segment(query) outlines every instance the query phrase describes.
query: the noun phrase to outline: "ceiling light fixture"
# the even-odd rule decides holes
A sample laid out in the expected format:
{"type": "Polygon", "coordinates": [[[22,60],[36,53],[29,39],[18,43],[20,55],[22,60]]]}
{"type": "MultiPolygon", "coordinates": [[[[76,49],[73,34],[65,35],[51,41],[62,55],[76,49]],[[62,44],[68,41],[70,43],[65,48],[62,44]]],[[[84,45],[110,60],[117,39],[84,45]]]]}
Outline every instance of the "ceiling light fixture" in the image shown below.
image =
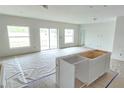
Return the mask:
{"type": "Polygon", "coordinates": [[[98,19],[95,17],[92,19],[95,21],[98,19]]]}
{"type": "Polygon", "coordinates": [[[48,5],[42,5],[43,8],[48,9],[48,5]]]}
{"type": "Polygon", "coordinates": [[[90,4],[89,8],[93,8],[95,6],[91,5],[90,4]]]}
{"type": "Polygon", "coordinates": [[[107,5],[102,6],[105,7],[107,7],[107,5]]]}

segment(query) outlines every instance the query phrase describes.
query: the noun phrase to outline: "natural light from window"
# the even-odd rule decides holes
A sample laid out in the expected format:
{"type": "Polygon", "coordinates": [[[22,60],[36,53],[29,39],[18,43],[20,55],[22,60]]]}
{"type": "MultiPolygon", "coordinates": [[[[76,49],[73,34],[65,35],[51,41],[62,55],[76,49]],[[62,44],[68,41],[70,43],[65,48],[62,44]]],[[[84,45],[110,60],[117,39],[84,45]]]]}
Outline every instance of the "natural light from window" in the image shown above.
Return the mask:
{"type": "Polygon", "coordinates": [[[74,43],[74,30],[72,29],[65,29],[65,44],[70,43],[74,43]]]}
{"type": "Polygon", "coordinates": [[[30,38],[29,31],[29,27],[15,26],[7,26],[8,33],[9,41],[10,48],[15,48],[28,47],[30,46],[30,38]]]}

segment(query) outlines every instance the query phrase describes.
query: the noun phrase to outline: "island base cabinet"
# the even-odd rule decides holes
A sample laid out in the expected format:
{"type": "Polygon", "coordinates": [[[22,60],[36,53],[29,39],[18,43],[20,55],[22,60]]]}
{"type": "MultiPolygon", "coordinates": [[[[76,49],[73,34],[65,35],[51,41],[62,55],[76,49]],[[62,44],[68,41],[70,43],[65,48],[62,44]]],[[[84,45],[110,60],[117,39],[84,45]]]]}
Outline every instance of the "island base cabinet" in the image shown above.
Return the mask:
{"type": "Polygon", "coordinates": [[[86,60],[80,63],[75,65],[75,78],[81,81],[83,81],[83,83],[87,83],[88,80],[89,82],[89,73],[88,75],[89,71],[89,64],[88,60],[86,60]]]}
{"type": "Polygon", "coordinates": [[[59,63],[59,67],[57,67],[57,87],[64,88],[74,88],[75,86],[75,82],[74,84],[75,80],[75,66],[66,62],[62,60],[59,60],[62,62],[59,63]]]}
{"type": "Polygon", "coordinates": [[[102,55],[98,56],[95,58],[89,58],[85,56],[85,57],[79,54],[71,55],[70,55],[63,57],[57,58],[56,63],[56,73],[57,87],[64,88],[74,88],[75,86],[75,81],[76,79],[80,81],[86,85],[88,86],[89,85],[94,82],[94,81],[100,77],[105,73],[109,71],[110,59],[110,55],[112,55],[108,52],[106,52],[102,55]]]}

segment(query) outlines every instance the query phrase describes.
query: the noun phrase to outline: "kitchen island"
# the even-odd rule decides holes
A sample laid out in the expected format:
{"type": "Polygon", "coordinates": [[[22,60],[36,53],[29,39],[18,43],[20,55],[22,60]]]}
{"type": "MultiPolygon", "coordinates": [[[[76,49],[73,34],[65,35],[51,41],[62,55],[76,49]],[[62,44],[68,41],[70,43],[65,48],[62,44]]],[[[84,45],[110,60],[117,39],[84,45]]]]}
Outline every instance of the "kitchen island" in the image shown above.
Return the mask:
{"type": "Polygon", "coordinates": [[[110,61],[110,57],[111,53],[106,51],[98,50],[91,50],[83,52],[82,52],[75,54],[65,56],[61,57],[58,57],[56,60],[56,73],[57,87],[68,88],[72,88],[76,87],[75,82],[76,79],[80,80],[82,82],[86,85],[88,86],[88,85],[92,83],[97,79],[107,72],[109,71],[110,61]]]}

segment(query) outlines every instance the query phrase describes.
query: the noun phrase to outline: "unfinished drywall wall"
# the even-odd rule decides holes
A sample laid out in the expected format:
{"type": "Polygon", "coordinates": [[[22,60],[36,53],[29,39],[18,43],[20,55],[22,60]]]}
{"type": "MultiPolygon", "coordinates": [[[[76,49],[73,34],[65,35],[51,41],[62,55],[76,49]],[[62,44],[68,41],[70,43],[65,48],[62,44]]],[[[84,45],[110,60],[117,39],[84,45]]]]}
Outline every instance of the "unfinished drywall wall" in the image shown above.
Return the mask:
{"type": "Polygon", "coordinates": [[[84,41],[85,45],[85,46],[97,49],[107,50],[108,51],[112,51],[113,45],[114,36],[115,30],[115,25],[116,21],[110,21],[112,22],[98,23],[91,24],[81,25],[85,35],[84,34],[85,43],[84,41]]]}
{"type": "Polygon", "coordinates": [[[0,57],[2,56],[6,56],[20,54],[32,52],[40,51],[40,28],[55,28],[59,29],[59,45],[58,43],[59,48],[61,48],[73,46],[77,46],[79,43],[79,25],[65,23],[49,21],[37,19],[26,18],[22,17],[12,16],[4,15],[0,15],[0,57]],[[29,26],[30,30],[30,36],[31,34],[30,40],[31,46],[29,48],[25,48],[11,49],[9,47],[9,43],[7,31],[7,25],[22,26],[29,26]],[[74,43],[72,44],[64,44],[64,29],[66,28],[70,28],[75,30],[75,34],[74,38],[75,36],[74,43]]]}
{"type": "Polygon", "coordinates": [[[114,45],[113,49],[112,58],[117,59],[123,61],[124,61],[124,16],[120,16],[122,17],[117,17],[116,26],[115,37],[114,41],[114,45]]]}

